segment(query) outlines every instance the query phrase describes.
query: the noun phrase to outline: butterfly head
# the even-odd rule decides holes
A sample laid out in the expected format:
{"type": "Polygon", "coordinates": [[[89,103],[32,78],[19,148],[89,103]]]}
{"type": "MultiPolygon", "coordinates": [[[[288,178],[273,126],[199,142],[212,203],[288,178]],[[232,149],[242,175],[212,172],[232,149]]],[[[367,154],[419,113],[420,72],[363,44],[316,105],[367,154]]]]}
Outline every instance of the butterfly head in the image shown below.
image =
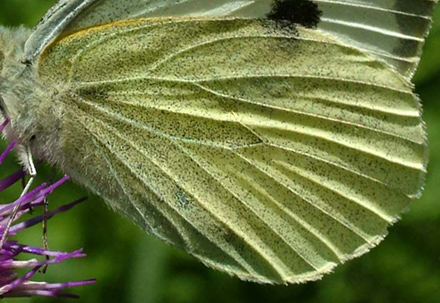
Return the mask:
{"type": "Polygon", "coordinates": [[[0,116],[1,122],[9,118],[10,122],[7,127],[3,130],[3,134],[10,140],[17,139],[19,144],[28,145],[33,141],[40,128],[42,120],[40,113],[48,109],[40,104],[48,99],[41,85],[38,80],[38,75],[36,67],[25,60],[24,51],[24,45],[31,32],[29,29],[22,27],[12,29],[3,27],[0,27],[0,116]],[[40,106],[43,110],[37,111],[36,106],[40,106]]]}

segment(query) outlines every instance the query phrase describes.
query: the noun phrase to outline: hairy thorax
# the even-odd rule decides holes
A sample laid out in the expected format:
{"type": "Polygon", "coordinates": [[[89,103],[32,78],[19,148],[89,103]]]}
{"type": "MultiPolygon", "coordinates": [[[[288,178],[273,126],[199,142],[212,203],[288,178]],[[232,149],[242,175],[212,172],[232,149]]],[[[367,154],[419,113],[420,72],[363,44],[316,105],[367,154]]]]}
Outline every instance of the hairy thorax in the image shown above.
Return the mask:
{"type": "Polygon", "coordinates": [[[34,156],[51,161],[49,151],[57,147],[58,137],[56,134],[61,127],[62,107],[56,100],[56,92],[49,87],[45,86],[40,82],[38,73],[33,63],[25,61],[23,48],[26,40],[30,33],[30,30],[24,28],[8,29],[0,26],[0,94],[1,104],[0,117],[4,119],[9,118],[10,122],[3,134],[10,140],[17,140],[20,146],[26,146],[30,148],[34,156]]]}

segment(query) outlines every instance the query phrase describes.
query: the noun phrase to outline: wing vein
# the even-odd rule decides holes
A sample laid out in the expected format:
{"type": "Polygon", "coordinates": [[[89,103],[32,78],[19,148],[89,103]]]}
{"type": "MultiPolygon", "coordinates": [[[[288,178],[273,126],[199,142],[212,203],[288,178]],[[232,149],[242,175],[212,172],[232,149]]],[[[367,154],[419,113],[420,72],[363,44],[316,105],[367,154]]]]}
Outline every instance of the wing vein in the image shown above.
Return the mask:
{"type": "Polygon", "coordinates": [[[351,28],[355,28],[362,29],[368,31],[377,33],[386,36],[390,37],[394,37],[402,39],[415,41],[419,42],[423,42],[424,40],[425,39],[414,36],[407,35],[397,32],[373,26],[360,23],[346,21],[335,19],[322,17],[320,21],[324,22],[341,25],[344,26],[351,28]]]}
{"type": "MultiPolygon", "coordinates": [[[[313,113],[299,110],[280,107],[268,104],[264,104],[260,102],[256,102],[248,99],[240,98],[220,93],[214,90],[208,88],[202,85],[196,85],[206,91],[220,97],[253,105],[262,107],[268,109],[274,109],[286,112],[305,116],[320,119],[337,123],[344,125],[351,126],[355,126],[359,128],[394,137],[402,139],[402,140],[418,144],[422,142],[411,139],[398,134],[387,131],[381,129],[369,127],[369,126],[354,122],[346,120],[325,116],[318,114],[313,113]]],[[[326,99],[319,99],[325,101],[329,101],[326,99]]],[[[362,107],[368,110],[368,108],[362,107]]]]}
{"type": "MultiPolygon", "coordinates": [[[[311,201],[305,197],[300,194],[290,187],[283,184],[275,177],[266,171],[261,169],[258,165],[253,164],[251,160],[239,153],[237,153],[242,159],[246,161],[260,171],[276,182],[284,187],[291,192],[296,196],[304,201],[321,212],[325,215],[334,220],[351,231],[356,235],[363,239],[367,244],[370,240],[365,236],[365,234],[354,226],[345,222],[311,201]]],[[[307,178],[301,175],[296,173],[299,177],[307,179],[307,178]]],[[[312,179],[311,182],[316,183],[312,179]]],[[[371,210],[367,209],[373,213],[371,210]]],[[[384,218],[378,216],[382,219],[384,218]]]]}
{"type": "MultiPolygon", "coordinates": [[[[253,248],[255,252],[261,256],[266,261],[268,265],[272,267],[276,272],[280,274],[284,272],[279,266],[271,261],[271,258],[261,251],[255,243],[250,242],[238,232],[240,228],[232,228],[226,227],[239,237],[251,247],[253,248]]],[[[228,226],[224,220],[217,216],[210,210],[198,199],[195,197],[194,201],[198,201],[199,206],[206,210],[209,214],[224,226],[228,226]]],[[[144,154],[138,147],[128,140],[118,132],[118,130],[108,125],[107,126],[111,128],[115,135],[117,135],[120,139],[124,141],[138,152],[144,154]]],[[[162,166],[157,163],[155,163],[152,159],[147,157],[152,164],[159,169],[166,175],[170,178],[172,177],[162,166]]],[[[216,243],[216,245],[226,253],[227,253],[221,245],[216,243]]],[[[174,207],[164,199],[164,200],[170,207],[174,209],[174,207]]],[[[186,187],[182,184],[177,184],[183,188],[186,187]]],[[[313,269],[317,270],[313,265],[309,264],[313,269]]],[[[124,161],[121,161],[127,166],[129,164],[124,161]]],[[[193,226],[198,230],[203,233],[198,227],[193,226]]],[[[235,260],[237,259],[233,256],[229,255],[235,260]]],[[[175,211],[181,216],[181,215],[176,209],[175,211]]],[[[219,183],[222,187],[224,185],[219,182],[219,183]]],[[[95,117],[95,119],[101,120],[103,122],[102,120],[95,117]]],[[[145,180],[141,179],[142,183],[145,180]]],[[[127,167],[131,170],[133,168],[127,167]]],[[[133,173],[135,176],[136,174],[134,171],[133,173]]],[[[174,144],[171,140],[170,143],[174,144]]],[[[190,156],[190,159],[194,160],[190,156]]],[[[215,177],[210,174],[213,178],[215,177]]],[[[240,264],[243,266],[245,264],[240,264]]],[[[173,179],[174,180],[177,182],[177,180],[173,179]]],[[[102,143],[105,144],[105,142],[102,143]]]]}
{"type": "Polygon", "coordinates": [[[350,79],[325,76],[319,76],[299,74],[253,74],[251,75],[214,76],[207,78],[186,79],[178,78],[168,78],[151,76],[129,77],[123,79],[107,80],[82,82],[76,82],[73,86],[78,87],[96,86],[104,84],[110,84],[123,83],[131,81],[144,80],[149,80],[182,83],[194,83],[198,84],[204,82],[227,80],[254,79],[270,78],[272,79],[279,78],[283,79],[288,78],[309,79],[320,80],[326,80],[345,83],[357,84],[389,90],[395,92],[407,94],[411,94],[410,88],[406,89],[400,89],[371,82],[350,79]]]}
{"type": "Polygon", "coordinates": [[[344,6],[348,8],[348,9],[353,8],[361,8],[369,10],[380,11],[388,13],[413,17],[416,17],[430,21],[429,17],[425,15],[406,12],[398,10],[385,8],[377,6],[363,4],[357,3],[352,3],[339,1],[327,0],[316,0],[313,2],[319,3],[323,3],[334,4],[344,6]]]}

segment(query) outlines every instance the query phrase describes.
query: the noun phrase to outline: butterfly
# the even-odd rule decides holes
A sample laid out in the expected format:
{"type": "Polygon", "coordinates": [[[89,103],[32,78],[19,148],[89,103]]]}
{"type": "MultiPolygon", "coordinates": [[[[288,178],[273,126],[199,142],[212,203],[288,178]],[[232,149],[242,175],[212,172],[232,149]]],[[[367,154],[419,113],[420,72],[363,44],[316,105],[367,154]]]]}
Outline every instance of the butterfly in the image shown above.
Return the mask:
{"type": "Polygon", "coordinates": [[[21,160],[29,172],[33,171],[32,158],[44,159],[102,198],[115,211],[129,218],[145,231],[191,254],[207,265],[243,279],[263,283],[297,283],[317,279],[340,263],[364,253],[384,239],[387,229],[420,193],[426,171],[427,154],[426,137],[419,99],[413,92],[411,80],[418,63],[424,38],[428,31],[435,2],[414,0],[410,2],[276,0],[160,0],[140,1],[118,0],[61,0],[51,8],[34,29],[0,29],[0,115],[11,123],[4,133],[9,140],[19,140],[21,160]]]}

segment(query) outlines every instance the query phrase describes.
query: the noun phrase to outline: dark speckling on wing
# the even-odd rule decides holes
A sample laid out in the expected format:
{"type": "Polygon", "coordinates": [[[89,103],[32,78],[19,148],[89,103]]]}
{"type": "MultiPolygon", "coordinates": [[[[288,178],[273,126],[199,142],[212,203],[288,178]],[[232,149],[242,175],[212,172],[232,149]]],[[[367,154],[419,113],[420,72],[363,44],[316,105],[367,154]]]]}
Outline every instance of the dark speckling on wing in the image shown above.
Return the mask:
{"type": "MultiPolygon", "coordinates": [[[[79,31],[56,42],[41,55],[38,69],[44,86],[65,87],[57,96],[64,113],[60,142],[59,162],[65,172],[100,195],[116,211],[125,215],[148,232],[192,254],[208,265],[247,280],[269,283],[297,283],[316,279],[339,263],[364,253],[379,242],[386,233],[386,229],[419,193],[425,171],[426,147],[419,101],[412,92],[410,82],[381,62],[319,31],[298,26],[295,31],[287,30],[276,21],[232,18],[214,19],[202,17],[129,20],[79,31]]],[[[284,4],[279,3],[279,21],[284,4]]]]}

